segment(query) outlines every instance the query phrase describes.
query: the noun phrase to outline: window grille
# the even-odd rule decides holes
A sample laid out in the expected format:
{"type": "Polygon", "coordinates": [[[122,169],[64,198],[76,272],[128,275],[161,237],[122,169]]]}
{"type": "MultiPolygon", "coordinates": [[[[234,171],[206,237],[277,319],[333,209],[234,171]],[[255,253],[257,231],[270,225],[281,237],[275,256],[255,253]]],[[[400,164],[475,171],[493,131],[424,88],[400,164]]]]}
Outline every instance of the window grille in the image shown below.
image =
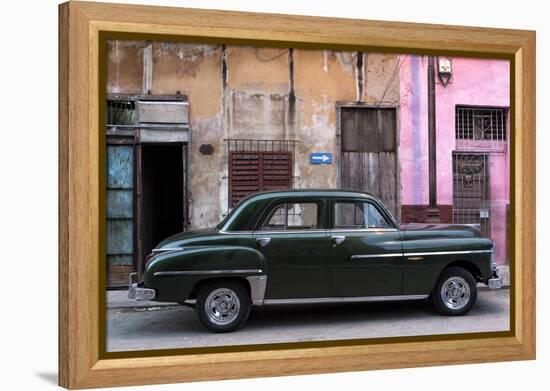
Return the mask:
{"type": "Polygon", "coordinates": [[[477,148],[504,148],[507,138],[507,108],[501,108],[482,107],[472,106],[457,106],[455,112],[455,134],[457,141],[457,148],[462,149],[471,146],[477,148]]]}
{"type": "Polygon", "coordinates": [[[490,237],[490,230],[489,173],[489,155],[486,153],[467,153],[453,152],[453,223],[460,224],[475,224],[479,227],[483,236],[490,237]]]}
{"type": "Polygon", "coordinates": [[[125,95],[109,94],[107,99],[106,110],[106,114],[107,134],[122,136],[126,136],[133,135],[134,129],[160,130],[167,129],[172,130],[179,129],[183,129],[187,130],[189,126],[189,109],[188,98],[184,95],[169,96],[147,95],[125,95]]]}
{"type": "Polygon", "coordinates": [[[136,125],[136,104],[135,100],[107,100],[107,126],[114,127],[132,127],[136,125]]]}

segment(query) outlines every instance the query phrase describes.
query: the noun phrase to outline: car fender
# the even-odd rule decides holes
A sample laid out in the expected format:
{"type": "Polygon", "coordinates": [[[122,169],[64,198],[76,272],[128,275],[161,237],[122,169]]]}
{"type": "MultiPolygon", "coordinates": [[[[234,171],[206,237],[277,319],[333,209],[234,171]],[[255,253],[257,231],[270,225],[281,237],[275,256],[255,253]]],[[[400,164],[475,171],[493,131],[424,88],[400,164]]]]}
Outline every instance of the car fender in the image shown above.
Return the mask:
{"type": "Polygon", "coordinates": [[[247,280],[247,278],[264,276],[267,274],[265,257],[256,249],[244,246],[218,245],[209,246],[193,246],[160,254],[154,257],[147,266],[144,275],[145,286],[155,289],[159,301],[173,301],[180,302],[189,299],[196,284],[207,279],[232,278],[247,280]]]}

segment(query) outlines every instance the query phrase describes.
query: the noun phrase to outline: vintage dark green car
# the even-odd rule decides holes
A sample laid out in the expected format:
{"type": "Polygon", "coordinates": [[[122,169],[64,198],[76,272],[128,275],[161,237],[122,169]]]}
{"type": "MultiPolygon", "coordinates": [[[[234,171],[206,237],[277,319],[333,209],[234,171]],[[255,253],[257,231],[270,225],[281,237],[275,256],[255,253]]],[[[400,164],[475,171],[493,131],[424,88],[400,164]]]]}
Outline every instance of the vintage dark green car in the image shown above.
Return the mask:
{"type": "Polygon", "coordinates": [[[447,315],[462,315],[470,310],[477,298],[476,283],[483,283],[494,289],[501,287],[501,280],[493,260],[494,242],[481,236],[476,227],[464,225],[424,224],[400,225],[377,198],[362,192],[335,190],[290,190],[257,193],[242,200],[216,228],[177,234],[161,242],[148,257],[143,281],[138,282],[135,272],[130,277],[129,298],[173,302],[194,306],[202,324],[211,331],[222,332],[235,330],[245,323],[252,306],[279,304],[322,303],[430,299],[440,313],[447,315]]]}

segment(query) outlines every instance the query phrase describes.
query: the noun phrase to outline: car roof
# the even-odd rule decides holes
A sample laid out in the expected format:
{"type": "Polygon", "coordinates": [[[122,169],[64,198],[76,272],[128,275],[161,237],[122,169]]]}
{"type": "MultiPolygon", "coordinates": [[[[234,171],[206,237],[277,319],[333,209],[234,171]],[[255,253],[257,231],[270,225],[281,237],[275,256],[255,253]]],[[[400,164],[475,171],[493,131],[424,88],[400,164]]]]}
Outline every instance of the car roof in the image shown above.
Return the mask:
{"type": "Polygon", "coordinates": [[[247,197],[248,199],[259,198],[265,199],[269,198],[292,197],[333,197],[340,198],[338,197],[349,198],[364,198],[377,199],[377,197],[370,193],[356,190],[340,189],[331,189],[316,188],[312,189],[299,189],[277,190],[266,191],[253,193],[247,197]]]}
{"type": "MultiPolygon", "coordinates": [[[[372,200],[385,207],[381,201],[375,196],[369,193],[355,190],[337,189],[291,189],[287,190],[274,190],[254,193],[242,199],[233,210],[217,227],[225,231],[237,230],[251,230],[255,225],[261,216],[267,206],[274,202],[286,199],[298,199],[303,198],[307,199],[324,198],[342,198],[372,200]]],[[[387,212],[392,220],[396,224],[394,219],[388,211],[387,212]]]]}

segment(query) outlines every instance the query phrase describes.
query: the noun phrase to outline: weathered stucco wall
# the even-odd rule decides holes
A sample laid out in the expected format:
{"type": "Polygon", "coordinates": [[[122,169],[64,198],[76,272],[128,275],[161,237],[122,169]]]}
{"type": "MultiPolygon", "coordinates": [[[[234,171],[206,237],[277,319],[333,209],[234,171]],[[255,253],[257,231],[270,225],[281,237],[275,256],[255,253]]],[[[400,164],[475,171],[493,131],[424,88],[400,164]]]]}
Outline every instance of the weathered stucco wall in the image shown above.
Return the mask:
{"type": "MultiPolygon", "coordinates": [[[[509,107],[509,84],[510,70],[508,61],[478,59],[454,58],[452,62],[452,81],[445,87],[437,79],[436,90],[437,195],[437,205],[453,205],[453,180],[452,153],[463,148],[457,145],[455,133],[455,109],[457,105],[509,107]]],[[[412,205],[428,205],[428,162],[427,63],[428,59],[424,56],[407,56],[400,72],[401,84],[400,94],[401,104],[400,118],[401,124],[401,163],[402,203],[412,205]]],[[[506,208],[509,203],[509,141],[503,149],[487,151],[484,147],[469,146],[467,150],[481,152],[489,152],[489,157],[491,236],[496,243],[497,248],[496,257],[501,264],[506,260],[506,246],[507,225],[506,208]]],[[[510,129],[507,125],[508,142],[510,129]]]]}
{"type": "Polygon", "coordinates": [[[338,102],[348,102],[399,104],[399,78],[394,75],[397,64],[397,55],[275,48],[200,45],[177,43],[113,42],[109,44],[108,92],[135,94],[150,92],[155,95],[173,95],[180,93],[189,96],[192,140],[190,150],[190,215],[192,228],[213,226],[228,212],[228,152],[224,139],[276,139],[297,140],[294,173],[296,177],[295,187],[335,187],[337,182],[338,165],[310,165],[309,157],[310,152],[332,152],[336,158],[338,151],[336,106],[338,102]],[[215,150],[210,156],[199,153],[201,144],[211,144],[215,150]]]}
{"type": "Polygon", "coordinates": [[[143,50],[146,45],[144,41],[108,41],[107,46],[107,93],[135,94],[139,94],[143,93],[144,72],[143,61],[143,50]]]}
{"type": "Polygon", "coordinates": [[[295,74],[295,89],[297,97],[297,109],[300,119],[296,134],[292,136],[300,141],[297,147],[296,174],[300,180],[300,187],[336,187],[337,165],[309,165],[309,152],[331,152],[336,156],[337,150],[336,127],[336,101],[354,101],[356,97],[356,84],[354,62],[352,53],[338,53],[323,51],[296,50],[294,54],[295,74]],[[344,63],[341,59],[348,59],[344,63]]]}
{"type": "Polygon", "coordinates": [[[221,64],[222,50],[220,46],[199,45],[179,43],[153,43],[152,93],[158,95],[173,95],[179,92],[189,97],[191,135],[189,177],[189,209],[192,228],[211,225],[220,218],[220,209],[216,198],[220,191],[220,184],[224,179],[223,142],[224,134],[222,100],[221,64]],[[213,155],[203,155],[198,152],[201,144],[211,144],[214,148],[213,155]]]}

